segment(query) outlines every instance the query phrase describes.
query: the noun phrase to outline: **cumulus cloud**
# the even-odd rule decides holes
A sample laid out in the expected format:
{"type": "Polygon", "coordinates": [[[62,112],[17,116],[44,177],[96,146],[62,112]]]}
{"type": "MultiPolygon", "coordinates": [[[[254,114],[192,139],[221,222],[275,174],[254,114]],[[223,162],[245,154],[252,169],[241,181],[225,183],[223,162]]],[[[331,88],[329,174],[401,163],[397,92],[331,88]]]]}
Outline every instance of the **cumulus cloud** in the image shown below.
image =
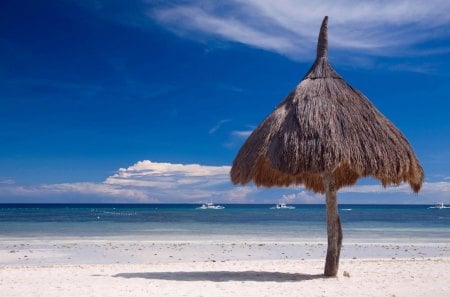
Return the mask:
{"type": "Polygon", "coordinates": [[[230,166],[211,166],[196,164],[180,164],[155,162],[144,160],[126,168],[119,168],[116,173],[99,183],[87,182],[51,184],[45,184],[28,186],[11,184],[0,185],[0,196],[11,196],[34,197],[38,198],[47,195],[56,195],[75,194],[87,196],[93,196],[110,197],[112,202],[122,201],[127,202],[202,202],[212,200],[226,202],[245,202],[247,196],[255,190],[251,187],[247,188],[232,187],[229,177],[230,166]]]}
{"type": "Polygon", "coordinates": [[[117,173],[109,177],[105,180],[104,184],[109,185],[119,185],[122,187],[132,188],[152,193],[153,197],[159,201],[170,202],[201,202],[211,200],[233,203],[241,203],[247,201],[248,196],[255,191],[255,187],[232,187],[229,176],[230,166],[212,166],[196,164],[183,164],[163,163],[153,162],[146,160],[137,162],[137,163],[127,168],[120,168],[117,173]]]}
{"type": "MultiPolygon", "coordinates": [[[[149,16],[163,25],[181,34],[196,36],[201,33],[263,49],[280,53],[296,59],[310,59],[314,48],[320,22],[325,15],[330,16],[331,45],[336,50],[343,49],[374,55],[404,55],[409,51],[413,53],[413,46],[437,38],[448,37],[450,33],[450,2],[446,0],[431,0],[427,1],[411,0],[371,1],[331,0],[316,2],[297,0],[282,0],[278,1],[262,0],[231,0],[225,4],[219,1],[185,1],[179,5],[155,6],[148,12],[149,16]]],[[[448,52],[448,48],[432,50],[439,52],[448,52]]],[[[425,53],[432,49],[421,48],[425,53]]]]}
{"type": "Polygon", "coordinates": [[[146,160],[140,161],[133,165],[127,168],[120,168],[117,173],[107,178],[104,183],[106,184],[127,186],[146,187],[157,187],[163,189],[170,189],[182,186],[194,186],[198,188],[206,187],[230,181],[228,175],[231,166],[208,166],[196,164],[183,164],[163,163],[153,162],[146,160]]]}
{"type": "Polygon", "coordinates": [[[107,178],[103,184],[143,190],[153,194],[151,195],[159,201],[172,202],[180,201],[191,202],[199,202],[209,200],[234,201],[245,198],[249,191],[237,191],[231,187],[229,176],[230,166],[211,166],[196,164],[184,164],[160,163],[146,160],[137,162],[137,163],[127,168],[120,168],[117,173],[107,178]]]}
{"type": "Polygon", "coordinates": [[[314,204],[321,204],[325,202],[324,197],[323,195],[310,192],[302,190],[303,191],[301,191],[297,193],[286,194],[282,195],[281,200],[281,202],[287,203],[314,204]]]}
{"type": "MultiPolygon", "coordinates": [[[[275,203],[281,201],[287,203],[321,204],[325,202],[324,196],[307,191],[300,187],[264,189],[253,186],[233,186],[229,179],[230,166],[213,166],[197,164],[181,164],[154,162],[145,159],[125,168],[119,168],[116,173],[108,177],[102,182],[84,182],[29,185],[22,185],[15,183],[0,183],[0,201],[12,202],[11,197],[26,197],[28,202],[32,201],[39,202],[45,197],[45,201],[56,201],[65,202],[64,197],[83,197],[82,202],[103,202],[178,203],[182,202],[195,203],[200,203],[212,200],[219,203],[275,203]]],[[[423,204],[441,202],[450,203],[450,182],[444,179],[436,182],[425,182],[419,195],[414,195],[407,184],[384,188],[380,185],[357,185],[339,190],[339,201],[345,203],[419,203],[423,204]]]]}

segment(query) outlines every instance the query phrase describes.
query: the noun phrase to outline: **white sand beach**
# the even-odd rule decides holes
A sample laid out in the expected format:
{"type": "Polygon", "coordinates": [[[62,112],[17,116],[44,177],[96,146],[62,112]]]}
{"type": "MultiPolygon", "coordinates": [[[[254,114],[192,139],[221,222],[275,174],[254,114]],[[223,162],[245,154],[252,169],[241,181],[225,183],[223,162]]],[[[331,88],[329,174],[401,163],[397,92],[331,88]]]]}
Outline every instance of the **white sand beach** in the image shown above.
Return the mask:
{"type": "Polygon", "coordinates": [[[322,243],[294,242],[249,242],[228,240],[216,241],[136,241],[110,238],[106,239],[23,240],[19,239],[0,241],[0,291],[2,296],[59,296],[220,296],[397,296],[450,296],[450,245],[446,243],[435,244],[417,243],[349,243],[344,246],[338,278],[326,278],[322,277],[326,244],[322,243]]]}
{"type": "Polygon", "coordinates": [[[147,265],[128,264],[86,265],[7,266],[0,269],[0,285],[2,296],[118,296],[277,296],[410,296],[450,296],[450,277],[448,273],[450,266],[450,259],[417,260],[342,260],[339,278],[322,278],[323,260],[308,260],[304,261],[294,260],[253,260],[222,262],[180,263],[166,263],[147,265]],[[343,276],[344,271],[349,273],[349,277],[343,276]]]}

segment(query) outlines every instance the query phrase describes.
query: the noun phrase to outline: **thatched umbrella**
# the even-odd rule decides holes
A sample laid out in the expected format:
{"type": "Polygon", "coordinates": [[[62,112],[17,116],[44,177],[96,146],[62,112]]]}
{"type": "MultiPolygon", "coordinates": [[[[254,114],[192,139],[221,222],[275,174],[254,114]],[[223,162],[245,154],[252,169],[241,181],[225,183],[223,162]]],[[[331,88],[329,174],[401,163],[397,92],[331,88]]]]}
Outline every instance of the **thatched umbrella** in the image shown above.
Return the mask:
{"type": "Polygon", "coordinates": [[[327,17],[325,17],[319,33],[316,61],[301,82],[253,132],[244,143],[234,161],[230,174],[233,183],[245,185],[251,181],[258,186],[272,187],[277,186],[303,185],[307,189],[326,194],[326,205],[328,245],[324,275],[329,276],[337,275],[342,238],[342,231],[337,206],[337,190],[345,186],[353,185],[361,177],[371,176],[381,181],[383,186],[408,182],[414,192],[418,192],[423,182],[423,170],[409,143],[402,133],[374,107],[366,97],[347,83],[329,64],[327,55],[328,49],[327,17]]]}

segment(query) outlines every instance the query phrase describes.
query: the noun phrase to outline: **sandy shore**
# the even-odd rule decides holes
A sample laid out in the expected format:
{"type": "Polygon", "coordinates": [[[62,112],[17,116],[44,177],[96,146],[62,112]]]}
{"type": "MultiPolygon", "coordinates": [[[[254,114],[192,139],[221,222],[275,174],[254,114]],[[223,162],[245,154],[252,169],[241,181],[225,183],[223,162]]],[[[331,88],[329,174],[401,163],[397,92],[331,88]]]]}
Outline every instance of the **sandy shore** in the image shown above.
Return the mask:
{"type": "Polygon", "coordinates": [[[317,260],[298,261],[294,260],[276,260],[185,263],[165,263],[149,265],[124,264],[90,265],[9,266],[3,266],[0,271],[0,290],[3,296],[68,296],[108,296],[112,297],[137,296],[308,296],[391,296],[422,296],[450,296],[450,259],[417,260],[342,260],[339,278],[322,278],[323,261],[317,260]],[[344,271],[349,273],[349,277],[343,276],[344,271]]]}
{"type": "Polygon", "coordinates": [[[450,245],[446,243],[435,244],[349,243],[344,246],[338,278],[322,278],[326,245],[321,242],[292,242],[194,241],[184,242],[83,239],[41,240],[10,239],[0,241],[0,296],[69,296],[252,296],[409,296],[450,296],[450,245]]]}

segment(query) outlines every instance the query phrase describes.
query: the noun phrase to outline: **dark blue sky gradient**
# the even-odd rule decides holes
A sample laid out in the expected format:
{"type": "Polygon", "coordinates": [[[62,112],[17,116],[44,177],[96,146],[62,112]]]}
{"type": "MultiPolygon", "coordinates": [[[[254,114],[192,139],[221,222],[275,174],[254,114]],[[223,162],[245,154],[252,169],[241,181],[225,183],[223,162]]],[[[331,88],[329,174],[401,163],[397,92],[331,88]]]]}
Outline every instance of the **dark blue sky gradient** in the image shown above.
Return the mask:
{"type": "MultiPolygon", "coordinates": [[[[121,167],[125,167],[144,159],[160,162],[229,165],[243,140],[233,135],[233,131],[252,130],[294,88],[312,64],[314,55],[309,62],[299,62],[278,54],[210,37],[196,38],[176,34],[141,13],[141,9],[151,9],[151,4],[115,1],[101,9],[94,9],[87,2],[55,1],[7,1],[0,2],[0,171],[0,179],[10,179],[23,184],[87,181],[101,181],[121,167]],[[226,120],[214,134],[209,132],[220,120],[226,120]],[[135,23],[129,21],[132,16],[136,16],[135,23]]],[[[342,64],[330,48],[331,62],[339,73],[353,86],[363,92],[383,114],[399,127],[411,142],[423,164],[429,179],[450,175],[450,81],[449,77],[450,61],[448,54],[401,57],[366,57],[372,66],[342,64]],[[402,68],[406,60],[410,66],[427,67],[418,72],[402,68]]],[[[450,44],[449,40],[438,39],[429,42],[441,47],[450,44]]]]}

